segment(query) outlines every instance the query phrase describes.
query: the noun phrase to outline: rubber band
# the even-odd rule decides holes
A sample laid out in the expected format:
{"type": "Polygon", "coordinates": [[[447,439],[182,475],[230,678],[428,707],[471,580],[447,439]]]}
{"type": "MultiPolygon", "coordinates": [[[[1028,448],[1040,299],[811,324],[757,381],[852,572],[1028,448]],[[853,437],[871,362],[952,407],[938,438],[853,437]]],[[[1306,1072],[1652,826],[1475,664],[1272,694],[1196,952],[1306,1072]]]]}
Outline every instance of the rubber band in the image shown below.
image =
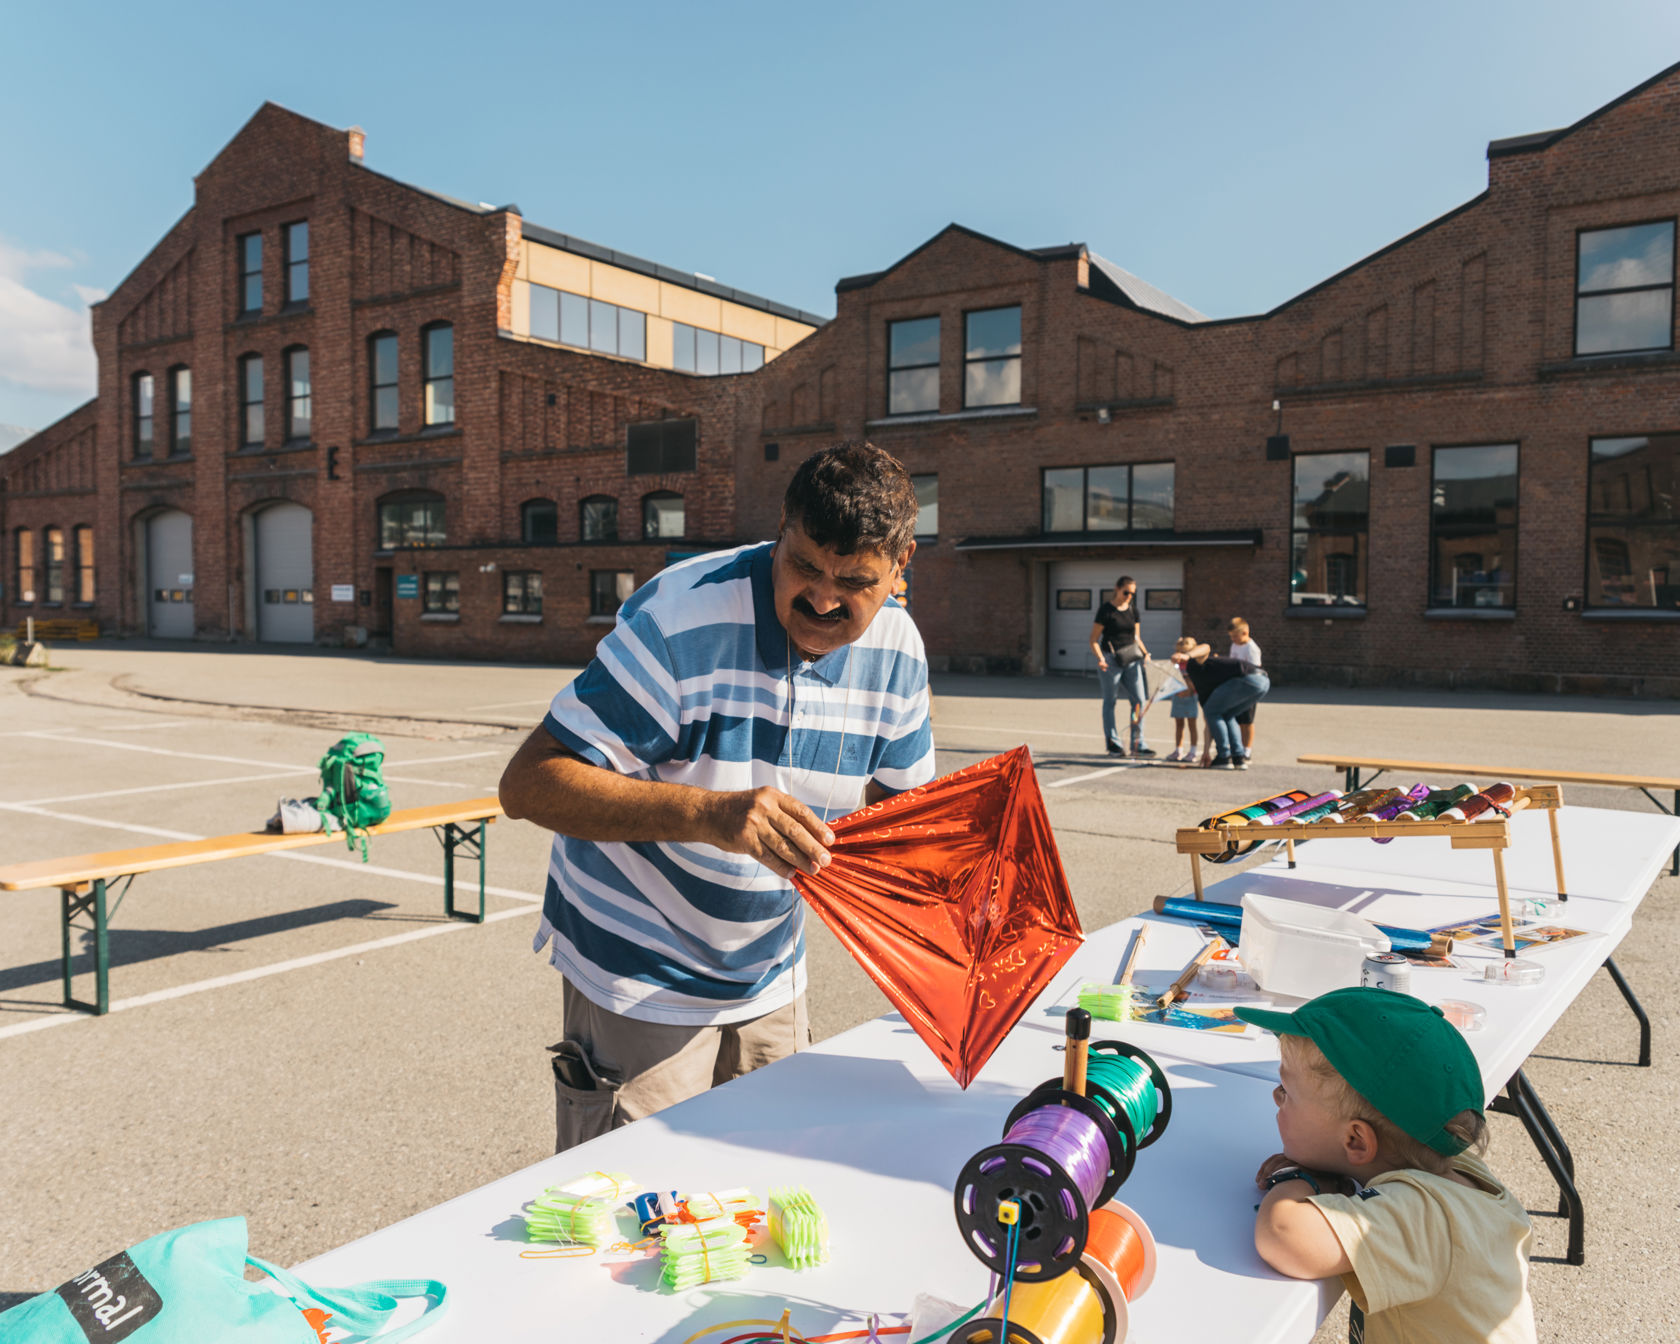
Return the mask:
{"type": "Polygon", "coordinates": [[[583,1243],[569,1243],[538,1250],[523,1249],[519,1254],[521,1258],[537,1260],[550,1260],[584,1258],[596,1254],[596,1248],[583,1243]]]}

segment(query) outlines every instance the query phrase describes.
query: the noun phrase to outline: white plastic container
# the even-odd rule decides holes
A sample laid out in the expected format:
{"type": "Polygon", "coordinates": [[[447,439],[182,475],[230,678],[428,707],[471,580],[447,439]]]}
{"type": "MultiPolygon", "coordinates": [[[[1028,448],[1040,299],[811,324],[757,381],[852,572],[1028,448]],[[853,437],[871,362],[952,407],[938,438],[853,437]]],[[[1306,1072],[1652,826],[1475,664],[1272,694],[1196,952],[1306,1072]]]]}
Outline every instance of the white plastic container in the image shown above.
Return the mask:
{"type": "Polygon", "coordinates": [[[1359,985],[1364,956],[1390,950],[1389,938],[1368,921],[1352,913],[1245,892],[1242,898],[1243,922],[1239,950],[1240,962],[1262,989],[1270,993],[1309,999],[1334,989],[1359,985]]]}

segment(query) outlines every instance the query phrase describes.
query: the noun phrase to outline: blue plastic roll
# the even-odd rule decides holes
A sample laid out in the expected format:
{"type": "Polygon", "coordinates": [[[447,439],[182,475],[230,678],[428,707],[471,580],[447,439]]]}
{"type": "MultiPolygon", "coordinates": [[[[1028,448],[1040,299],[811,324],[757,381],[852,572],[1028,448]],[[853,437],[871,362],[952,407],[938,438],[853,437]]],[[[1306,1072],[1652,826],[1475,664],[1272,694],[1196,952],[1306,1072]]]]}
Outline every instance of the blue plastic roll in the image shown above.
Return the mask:
{"type": "MultiPolygon", "coordinates": [[[[1183,898],[1162,897],[1155,901],[1155,912],[1171,917],[1208,925],[1224,930],[1239,938],[1242,925],[1242,910],[1240,906],[1183,898]]],[[[1430,933],[1375,923],[1376,928],[1389,938],[1392,949],[1397,952],[1429,952],[1435,947],[1430,933]]]]}

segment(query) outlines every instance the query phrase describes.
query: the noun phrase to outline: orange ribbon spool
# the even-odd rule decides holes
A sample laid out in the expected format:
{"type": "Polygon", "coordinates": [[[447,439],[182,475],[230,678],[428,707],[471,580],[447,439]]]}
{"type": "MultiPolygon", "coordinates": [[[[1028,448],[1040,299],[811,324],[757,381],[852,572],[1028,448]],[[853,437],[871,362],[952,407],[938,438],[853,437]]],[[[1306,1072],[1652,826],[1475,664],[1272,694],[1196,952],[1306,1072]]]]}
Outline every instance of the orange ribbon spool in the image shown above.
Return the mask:
{"type": "Polygon", "coordinates": [[[1089,1216],[1089,1227],[1085,1253],[1110,1272],[1119,1285],[1128,1303],[1135,1300],[1146,1286],[1146,1266],[1149,1258],[1143,1238],[1130,1220],[1111,1208],[1105,1207],[1093,1211],[1089,1216]]]}

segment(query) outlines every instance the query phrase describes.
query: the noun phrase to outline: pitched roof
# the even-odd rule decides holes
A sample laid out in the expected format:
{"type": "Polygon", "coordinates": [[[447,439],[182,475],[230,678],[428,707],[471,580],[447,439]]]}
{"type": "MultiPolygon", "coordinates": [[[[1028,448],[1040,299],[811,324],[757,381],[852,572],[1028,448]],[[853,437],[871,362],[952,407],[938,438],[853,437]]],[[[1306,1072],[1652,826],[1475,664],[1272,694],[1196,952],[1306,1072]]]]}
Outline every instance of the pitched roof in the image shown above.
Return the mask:
{"type": "Polygon", "coordinates": [[[1097,293],[1100,286],[1099,275],[1111,283],[1130,304],[1141,309],[1188,323],[1202,323],[1210,320],[1207,316],[1092,251],[1089,256],[1092,272],[1092,292],[1097,293]]]}

